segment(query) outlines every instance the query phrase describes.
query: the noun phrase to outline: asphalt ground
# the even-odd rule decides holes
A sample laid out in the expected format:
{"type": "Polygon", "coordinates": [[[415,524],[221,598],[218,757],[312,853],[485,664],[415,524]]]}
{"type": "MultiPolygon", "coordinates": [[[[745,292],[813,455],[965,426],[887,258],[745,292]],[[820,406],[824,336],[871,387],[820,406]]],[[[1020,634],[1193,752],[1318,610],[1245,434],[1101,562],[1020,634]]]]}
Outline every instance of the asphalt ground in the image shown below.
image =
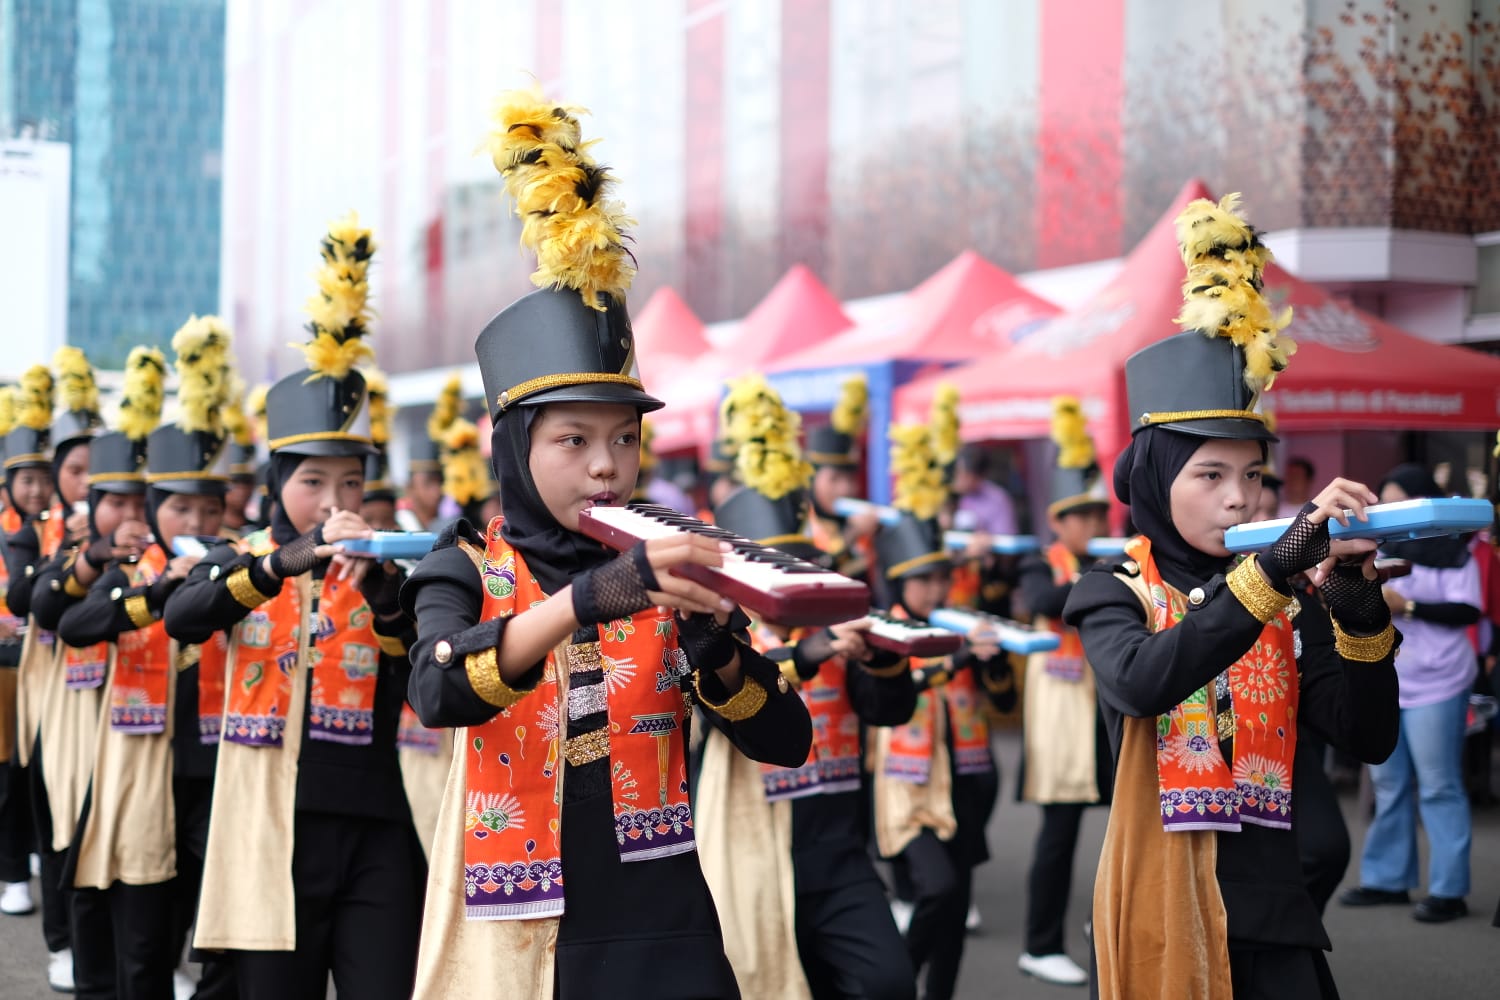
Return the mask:
{"type": "MultiPolygon", "coordinates": [[[[1325,920],[1334,948],[1329,960],[1345,1000],[1397,998],[1459,1000],[1500,997],[1500,929],[1490,926],[1500,894],[1500,806],[1474,810],[1470,917],[1447,924],[1427,925],[1412,920],[1408,907],[1343,908],[1332,902],[1325,920]]],[[[969,936],[958,991],[960,1000],[1059,1000],[1087,996],[1084,989],[1052,986],[1025,977],[1015,966],[1021,950],[1025,878],[1040,811],[1013,798],[1020,737],[1015,731],[1001,731],[994,744],[1002,770],[1002,798],[988,830],[993,858],[977,871],[975,895],[984,922],[980,930],[969,936]]],[[[45,955],[38,916],[19,918],[0,916],[0,1000],[28,1000],[56,996],[45,985],[45,955]]],[[[1074,959],[1086,965],[1087,953],[1082,929],[1089,910],[1093,863],[1102,841],[1107,815],[1103,808],[1088,812],[1080,839],[1073,897],[1068,917],[1067,946],[1074,959]]],[[[1357,793],[1350,789],[1340,794],[1355,853],[1343,885],[1357,884],[1359,851],[1366,825],[1357,793]]]]}

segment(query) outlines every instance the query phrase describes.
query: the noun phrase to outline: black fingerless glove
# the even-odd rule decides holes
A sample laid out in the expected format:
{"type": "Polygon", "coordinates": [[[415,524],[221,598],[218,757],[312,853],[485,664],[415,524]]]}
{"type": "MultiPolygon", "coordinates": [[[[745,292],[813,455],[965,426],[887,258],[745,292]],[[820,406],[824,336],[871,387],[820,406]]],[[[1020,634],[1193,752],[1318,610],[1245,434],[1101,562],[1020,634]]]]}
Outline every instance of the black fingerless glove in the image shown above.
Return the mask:
{"type": "Polygon", "coordinates": [[[377,617],[390,618],[400,611],[399,594],[406,575],[401,572],[387,572],[382,564],[374,564],[360,581],[361,594],[377,617]]]}
{"type": "Polygon", "coordinates": [[[321,523],[311,531],[300,536],[289,543],[273,550],[269,558],[270,569],[275,576],[281,579],[286,579],[302,575],[312,571],[322,560],[315,551],[318,546],[325,544],[321,523]]]}
{"type": "Polygon", "coordinates": [[[1338,563],[1319,588],[1332,616],[1343,630],[1351,635],[1370,636],[1382,632],[1391,621],[1391,615],[1378,580],[1365,579],[1359,563],[1338,563]]]}
{"type": "Polygon", "coordinates": [[[641,611],[653,605],[648,592],[658,589],[658,583],[646,552],[645,542],[641,542],[608,562],[579,574],[572,579],[572,601],[574,613],[581,626],[603,624],[641,611]]]}
{"type": "Polygon", "coordinates": [[[92,542],[87,548],[82,551],[81,556],[94,570],[101,571],[110,563],[113,558],[114,543],[112,536],[103,536],[92,542]]]}
{"type": "Polygon", "coordinates": [[[1287,582],[1290,578],[1311,569],[1328,557],[1330,549],[1329,525],[1327,520],[1315,525],[1309,519],[1309,514],[1317,510],[1317,504],[1309,501],[1278,540],[1266,551],[1258,557],[1259,564],[1276,588],[1284,592],[1291,592],[1287,582]]]}
{"type": "Polygon", "coordinates": [[[822,664],[833,656],[833,633],[829,628],[807,634],[796,644],[794,654],[794,664],[799,680],[806,681],[817,676],[822,664]]]}
{"type": "MultiPolygon", "coordinates": [[[[712,671],[728,667],[738,650],[729,624],[720,625],[714,615],[694,614],[678,621],[679,643],[690,664],[701,671],[712,671]]],[[[798,675],[803,676],[799,667],[798,675]]]]}

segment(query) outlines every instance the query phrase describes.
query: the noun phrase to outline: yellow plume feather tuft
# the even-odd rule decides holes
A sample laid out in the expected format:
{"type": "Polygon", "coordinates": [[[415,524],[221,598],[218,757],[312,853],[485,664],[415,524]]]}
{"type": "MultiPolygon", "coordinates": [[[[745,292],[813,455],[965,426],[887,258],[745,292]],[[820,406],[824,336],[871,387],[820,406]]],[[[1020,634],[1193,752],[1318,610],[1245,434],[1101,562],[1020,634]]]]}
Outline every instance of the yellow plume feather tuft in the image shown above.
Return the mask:
{"type": "Polygon", "coordinates": [[[1260,233],[1237,213],[1240,195],[1228,194],[1217,204],[1205,199],[1193,200],[1178,216],[1175,223],[1179,245],[1188,274],[1183,286],[1184,307],[1174,322],[1212,337],[1223,336],[1242,348],[1246,359],[1245,382],[1257,394],[1270,387],[1297,348],[1295,342],[1279,333],[1291,323],[1291,308],[1274,314],[1263,296],[1263,270],[1273,257],[1260,238],[1260,233]]]}
{"type": "Polygon", "coordinates": [[[245,408],[252,423],[255,441],[263,441],[267,439],[267,396],[270,386],[266,383],[260,383],[251,389],[248,393],[245,400],[245,408]]]}
{"type": "Polygon", "coordinates": [[[961,445],[960,432],[960,422],[958,414],[959,392],[956,386],[946,382],[938,385],[935,392],[931,410],[930,420],[933,447],[938,463],[945,468],[956,462],[961,445]]]}
{"type": "Polygon", "coordinates": [[[430,440],[441,444],[448,430],[461,415],[462,405],[462,383],[460,375],[456,372],[450,375],[435,401],[433,410],[428,419],[427,432],[430,440]]]}
{"type": "Polygon", "coordinates": [[[1266,430],[1274,435],[1277,433],[1278,422],[1274,412],[1268,409],[1262,409],[1262,416],[1266,430]]]}
{"type": "Polygon", "coordinates": [[[16,386],[0,386],[0,439],[4,438],[16,425],[16,386]]]}
{"type": "Polygon", "coordinates": [[[179,405],[178,426],[186,432],[205,432],[221,436],[226,432],[222,410],[228,401],[232,386],[231,333],[219,317],[211,315],[200,317],[192,315],[174,335],[171,344],[176,356],[175,368],[179,379],[178,401],[179,405]]]}
{"type": "Polygon", "coordinates": [[[1053,399],[1053,413],[1051,425],[1051,439],[1059,450],[1056,466],[1066,469],[1087,469],[1095,464],[1095,451],[1093,442],[1087,431],[1087,423],[1078,400],[1071,396],[1060,396],[1053,399]]]}
{"type": "Polygon", "coordinates": [[[453,420],[441,439],[443,451],[443,492],[462,506],[487,498],[494,493],[494,485],[479,449],[479,436],[477,427],[473,422],[460,417],[453,420]]]}
{"type": "Polygon", "coordinates": [[[322,266],[314,273],[319,292],[308,300],[306,308],[310,318],[308,329],[313,336],[307,344],[299,345],[304,352],[307,366],[313,373],[308,380],[324,377],[343,379],[360,362],[373,357],[373,351],[363,340],[372,317],[368,304],[368,270],[376,248],[369,229],[359,225],[357,213],[352,212],[331,224],[321,243],[322,266]]]}
{"type": "Polygon", "coordinates": [[[627,228],[633,224],[620,203],[609,198],[615,181],[608,168],[598,165],[588,152],[592,143],[583,143],[577,115],[588,113],[584,108],[547,103],[539,88],[507,92],[497,102],[488,148],[496,169],[502,174],[522,222],[521,242],[537,255],[537,268],[531,279],[538,287],[569,288],[579,292],[584,302],[594,309],[606,309],[600,293],[622,300],[635,275],[635,261],[626,247],[627,228]]]}
{"type": "Polygon", "coordinates": [[[243,448],[248,447],[253,443],[254,437],[250,420],[245,411],[245,384],[237,374],[231,374],[227,399],[222,410],[222,417],[224,428],[235,444],[243,448]]]}
{"type": "Polygon", "coordinates": [[[650,422],[643,418],[641,430],[639,471],[643,473],[651,473],[659,463],[652,446],[654,435],[654,428],[650,422]]]}
{"type": "Polygon", "coordinates": [[[126,363],[117,429],[133,440],[142,440],[159,425],[164,399],[164,378],[166,371],[165,357],[159,349],[137,346],[131,350],[126,363]]]}
{"type": "Polygon", "coordinates": [[[804,460],[798,441],[800,417],[785,407],[778,393],[759,375],[748,375],[729,382],[730,390],[721,404],[719,423],[721,439],[729,451],[736,453],[736,467],[742,482],[772,500],[777,500],[809,485],[814,471],[811,464],[804,460]]]}
{"type": "Polygon", "coordinates": [[[50,371],[44,365],[34,365],[25,371],[21,377],[18,389],[15,418],[17,425],[36,430],[47,430],[52,420],[54,382],[50,371]]]}
{"type": "Polygon", "coordinates": [[[869,395],[867,380],[863,373],[846,379],[841,386],[840,395],[830,417],[830,423],[838,433],[852,437],[858,436],[865,428],[869,395]]]}
{"type": "Polygon", "coordinates": [[[383,447],[389,442],[394,411],[389,404],[389,390],[386,375],[379,370],[374,368],[364,370],[369,407],[371,440],[376,446],[383,447]]]}
{"type": "Polygon", "coordinates": [[[940,511],[949,494],[942,468],[938,463],[929,427],[918,424],[893,425],[890,430],[892,472],[895,476],[893,506],[923,520],[934,518],[940,511]]]}
{"type": "Polygon", "coordinates": [[[91,413],[97,413],[99,406],[99,396],[93,368],[82,350],[76,347],[65,346],[58,349],[54,355],[52,365],[57,373],[57,384],[64,410],[91,413]]]}

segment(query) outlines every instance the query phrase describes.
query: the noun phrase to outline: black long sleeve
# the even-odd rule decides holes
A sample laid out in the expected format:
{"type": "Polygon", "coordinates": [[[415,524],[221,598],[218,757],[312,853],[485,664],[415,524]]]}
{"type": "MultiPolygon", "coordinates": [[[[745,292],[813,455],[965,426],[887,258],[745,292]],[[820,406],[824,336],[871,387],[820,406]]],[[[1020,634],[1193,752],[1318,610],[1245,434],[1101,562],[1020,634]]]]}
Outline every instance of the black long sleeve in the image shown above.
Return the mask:
{"type": "Polygon", "coordinates": [[[75,595],[68,590],[73,560],[77,554],[77,550],[64,550],[42,563],[33,574],[33,585],[31,593],[31,613],[40,627],[49,631],[56,631],[65,612],[83,599],[83,595],[75,595]]]}
{"type": "Polygon", "coordinates": [[[1457,627],[1467,627],[1478,622],[1483,614],[1477,606],[1459,602],[1415,602],[1412,617],[1419,620],[1457,627]]]}
{"type": "Polygon", "coordinates": [[[1400,721],[1397,674],[1394,667],[1395,647],[1382,661],[1371,663],[1348,661],[1338,654],[1329,614],[1314,597],[1299,595],[1302,609],[1293,623],[1301,640],[1302,652],[1298,659],[1300,678],[1298,721],[1308,723],[1332,745],[1366,763],[1377,764],[1386,760],[1396,747],[1400,721]]]}
{"type": "Polygon", "coordinates": [[[227,586],[228,577],[241,568],[252,569],[251,582],[268,600],[280,592],[281,581],[271,581],[262,574],[254,572],[255,557],[226,544],[211,549],[189,573],[187,579],[166,599],[164,618],[169,635],[183,643],[204,643],[215,631],[227,631],[244,618],[252,609],[239,601],[227,586]]]}
{"type": "Polygon", "coordinates": [[[90,587],[86,596],[67,608],[60,616],[56,632],[66,645],[81,648],[101,642],[114,642],[120,634],[134,630],[138,627],[131,621],[125,607],[125,598],[146,592],[149,588],[145,586],[132,587],[126,573],[118,567],[111,567],[90,587]],[[120,593],[116,598],[116,588],[120,593]]]}
{"type": "Polygon", "coordinates": [[[1069,595],[1073,586],[1071,582],[1055,584],[1053,568],[1040,556],[1032,555],[1024,558],[1020,566],[1019,589],[1022,601],[1032,614],[1055,620],[1061,619],[1069,595]]]}
{"type": "Polygon", "coordinates": [[[909,721],[915,710],[918,695],[909,669],[903,669],[893,676],[878,676],[856,664],[849,664],[846,671],[846,690],[852,708],[863,724],[868,726],[889,727],[902,725],[909,721]]]}
{"type": "Polygon", "coordinates": [[[24,620],[30,613],[31,598],[35,571],[40,560],[40,546],[33,522],[27,522],[15,532],[6,535],[3,540],[4,550],[3,554],[9,580],[6,596],[6,605],[11,614],[24,620]]]}

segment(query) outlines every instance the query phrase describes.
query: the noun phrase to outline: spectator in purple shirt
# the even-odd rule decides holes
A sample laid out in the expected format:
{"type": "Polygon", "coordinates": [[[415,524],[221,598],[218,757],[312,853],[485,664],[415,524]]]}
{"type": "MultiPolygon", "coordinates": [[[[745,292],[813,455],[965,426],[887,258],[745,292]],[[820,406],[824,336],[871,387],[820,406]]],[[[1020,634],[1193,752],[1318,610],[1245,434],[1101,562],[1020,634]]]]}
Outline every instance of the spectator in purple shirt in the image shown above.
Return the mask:
{"type": "Polygon", "coordinates": [[[959,499],[953,525],[957,530],[982,531],[991,535],[1014,535],[1018,530],[1014,504],[1009,494],[1001,487],[989,479],[989,456],[978,445],[968,444],[961,449],[957,460],[952,489],[959,499]]]}
{"type": "MultiPolygon", "coordinates": [[[[1350,906],[1408,902],[1408,891],[1419,884],[1415,812],[1419,812],[1430,845],[1428,896],[1416,904],[1412,915],[1421,922],[1445,922],[1465,915],[1470,881],[1471,815],[1462,775],[1462,751],[1469,694],[1477,674],[1477,659],[1466,630],[1480,618],[1480,575],[1464,538],[1446,537],[1398,542],[1383,547],[1384,554],[1412,562],[1411,575],[1390,581],[1384,594],[1404,638],[1395,664],[1398,677],[1401,724],[1397,747],[1385,763],[1370,768],[1377,810],[1362,853],[1359,887],[1344,892],[1339,901],[1350,906]]],[[[1379,491],[1381,503],[1443,495],[1427,470],[1410,463],[1389,472],[1379,491]]]]}

